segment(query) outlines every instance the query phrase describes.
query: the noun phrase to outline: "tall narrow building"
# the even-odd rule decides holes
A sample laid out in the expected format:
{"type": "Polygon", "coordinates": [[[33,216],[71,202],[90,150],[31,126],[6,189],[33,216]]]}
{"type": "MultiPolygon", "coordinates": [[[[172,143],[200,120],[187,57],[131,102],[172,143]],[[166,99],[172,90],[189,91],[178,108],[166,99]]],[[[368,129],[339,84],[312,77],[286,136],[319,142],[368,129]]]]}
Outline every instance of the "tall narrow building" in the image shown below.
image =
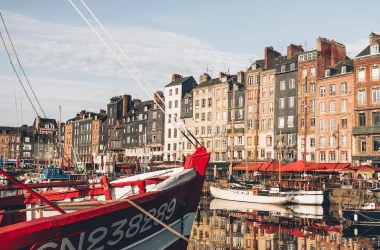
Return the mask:
{"type": "Polygon", "coordinates": [[[375,166],[380,166],[380,72],[379,68],[380,62],[380,34],[371,33],[369,37],[369,45],[360,53],[354,59],[354,74],[355,78],[354,93],[355,98],[354,113],[355,126],[353,128],[354,141],[353,142],[353,156],[352,158],[355,164],[371,164],[375,166]]]}

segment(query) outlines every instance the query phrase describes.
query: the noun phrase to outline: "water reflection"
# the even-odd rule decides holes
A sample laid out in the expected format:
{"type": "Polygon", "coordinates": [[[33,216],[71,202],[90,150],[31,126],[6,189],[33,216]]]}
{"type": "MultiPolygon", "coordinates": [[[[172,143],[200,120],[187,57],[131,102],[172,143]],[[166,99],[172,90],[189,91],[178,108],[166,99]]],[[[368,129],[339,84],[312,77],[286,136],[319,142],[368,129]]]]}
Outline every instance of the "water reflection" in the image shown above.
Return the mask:
{"type": "Polygon", "coordinates": [[[193,226],[188,249],[218,250],[227,249],[232,245],[232,249],[256,249],[260,250],[279,249],[293,250],[300,249],[310,250],[349,249],[355,250],[380,249],[380,226],[348,226],[339,222],[338,208],[334,207],[310,206],[297,205],[287,206],[267,204],[259,204],[213,199],[204,203],[193,226]]]}

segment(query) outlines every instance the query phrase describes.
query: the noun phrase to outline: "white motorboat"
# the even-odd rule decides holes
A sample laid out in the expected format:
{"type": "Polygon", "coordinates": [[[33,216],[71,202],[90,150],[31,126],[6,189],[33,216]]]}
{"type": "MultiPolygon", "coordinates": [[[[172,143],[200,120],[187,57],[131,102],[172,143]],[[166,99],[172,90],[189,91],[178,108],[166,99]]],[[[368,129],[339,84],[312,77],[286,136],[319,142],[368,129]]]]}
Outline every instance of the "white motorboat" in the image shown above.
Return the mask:
{"type": "Polygon", "coordinates": [[[295,217],[304,218],[323,219],[323,213],[324,215],[323,207],[321,206],[303,205],[292,205],[288,207],[290,208],[294,211],[294,215],[295,217]]]}
{"type": "Polygon", "coordinates": [[[308,205],[319,205],[323,204],[324,200],[324,198],[323,191],[289,191],[287,192],[280,192],[281,194],[286,195],[290,195],[294,196],[294,199],[291,201],[294,203],[308,205]]]}
{"type": "Polygon", "coordinates": [[[295,196],[284,194],[285,195],[277,194],[260,195],[254,194],[252,190],[241,190],[227,189],[223,189],[211,186],[210,191],[213,196],[213,197],[226,200],[257,203],[274,204],[282,204],[290,202],[292,202],[295,196]]]}

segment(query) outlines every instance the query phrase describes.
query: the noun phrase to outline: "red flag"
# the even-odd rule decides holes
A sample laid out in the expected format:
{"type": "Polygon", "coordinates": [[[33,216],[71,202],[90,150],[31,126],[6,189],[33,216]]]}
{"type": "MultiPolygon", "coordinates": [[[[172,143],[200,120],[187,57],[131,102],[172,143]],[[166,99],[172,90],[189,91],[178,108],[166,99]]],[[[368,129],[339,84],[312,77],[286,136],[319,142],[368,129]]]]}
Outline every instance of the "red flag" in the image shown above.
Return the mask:
{"type": "Polygon", "coordinates": [[[71,166],[70,162],[70,158],[68,158],[68,170],[70,170],[70,164],[71,166]]]}
{"type": "Polygon", "coordinates": [[[103,171],[104,164],[104,160],[103,157],[104,157],[102,154],[101,159],[101,167],[103,171]]]}
{"type": "Polygon", "coordinates": [[[59,167],[63,168],[64,166],[64,159],[62,159],[61,162],[61,166],[59,167]]]}
{"type": "Polygon", "coordinates": [[[19,168],[20,166],[20,157],[18,156],[16,160],[16,167],[19,168]]]}

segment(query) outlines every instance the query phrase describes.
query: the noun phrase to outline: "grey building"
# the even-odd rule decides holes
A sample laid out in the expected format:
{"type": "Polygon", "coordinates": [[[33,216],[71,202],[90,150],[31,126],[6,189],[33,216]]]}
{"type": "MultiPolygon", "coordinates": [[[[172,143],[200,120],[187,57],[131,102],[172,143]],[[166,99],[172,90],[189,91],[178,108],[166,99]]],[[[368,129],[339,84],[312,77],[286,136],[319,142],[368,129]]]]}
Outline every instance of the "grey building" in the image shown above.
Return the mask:
{"type": "MultiPolygon", "coordinates": [[[[298,88],[298,55],[288,56],[288,58],[280,64],[276,66],[275,88],[274,123],[274,145],[275,155],[282,154],[282,159],[288,161],[293,161],[297,159],[297,152],[298,114],[297,104],[298,88]],[[280,152],[280,144],[282,140],[282,152],[280,152]],[[281,131],[281,137],[279,136],[281,131]]],[[[276,157],[274,158],[278,159],[280,158],[276,157]]]]}

